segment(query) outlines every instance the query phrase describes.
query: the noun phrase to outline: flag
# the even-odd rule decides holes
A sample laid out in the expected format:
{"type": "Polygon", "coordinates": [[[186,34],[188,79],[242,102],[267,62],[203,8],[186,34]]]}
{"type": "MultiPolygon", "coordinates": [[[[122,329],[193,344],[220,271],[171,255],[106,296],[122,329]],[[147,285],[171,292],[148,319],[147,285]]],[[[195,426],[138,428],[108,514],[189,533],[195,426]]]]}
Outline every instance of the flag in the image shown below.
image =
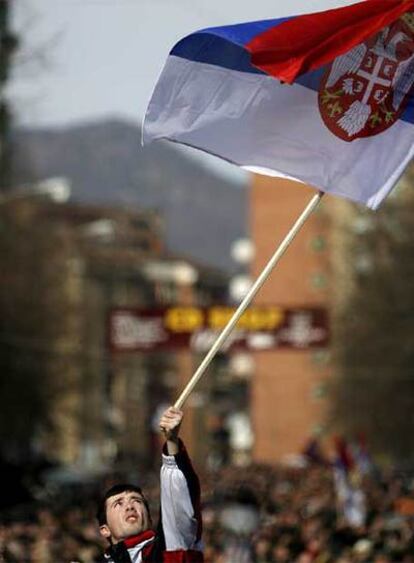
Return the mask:
{"type": "Polygon", "coordinates": [[[362,203],[373,209],[377,208],[398,180],[414,154],[414,0],[365,0],[354,5],[312,14],[205,29],[192,34],[178,42],[172,50],[150,100],[143,125],[143,143],[158,139],[167,139],[203,150],[250,170],[267,174],[291,177],[327,192],[362,203]]]}
{"type": "Polygon", "coordinates": [[[351,448],[343,438],[339,437],[335,440],[336,450],[336,454],[333,466],[333,474],[334,484],[337,501],[337,508],[338,512],[349,526],[358,528],[364,525],[367,517],[366,498],[365,494],[361,486],[361,476],[355,466],[355,461],[352,456],[351,448]]]}

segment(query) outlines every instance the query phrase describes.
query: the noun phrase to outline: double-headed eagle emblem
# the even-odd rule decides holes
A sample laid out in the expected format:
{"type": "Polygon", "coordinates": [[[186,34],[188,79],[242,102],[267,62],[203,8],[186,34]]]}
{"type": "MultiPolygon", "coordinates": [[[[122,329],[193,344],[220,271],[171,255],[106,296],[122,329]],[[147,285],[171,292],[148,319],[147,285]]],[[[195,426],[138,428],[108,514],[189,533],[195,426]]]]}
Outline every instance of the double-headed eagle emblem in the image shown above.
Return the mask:
{"type": "Polygon", "coordinates": [[[335,135],[346,141],[378,134],[387,129],[397,121],[406,107],[414,82],[414,14],[407,14],[384,29],[374,37],[358,45],[345,54],[336,58],[328,70],[319,90],[319,107],[324,122],[335,135]]]}

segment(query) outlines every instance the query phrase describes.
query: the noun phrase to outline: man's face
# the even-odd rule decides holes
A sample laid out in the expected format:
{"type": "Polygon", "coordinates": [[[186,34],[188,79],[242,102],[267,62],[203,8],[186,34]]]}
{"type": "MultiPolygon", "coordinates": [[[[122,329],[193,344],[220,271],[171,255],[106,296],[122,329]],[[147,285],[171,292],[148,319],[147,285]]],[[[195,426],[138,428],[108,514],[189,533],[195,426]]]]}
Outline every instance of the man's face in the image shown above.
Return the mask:
{"type": "Polygon", "coordinates": [[[110,497],[106,501],[106,512],[107,524],[101,526],[100,531],[104,538],[111,539],[112,543],[117,543],[129,537],[137,534],[149,528],[149,516],[142,497],[139,493],[131,491],[126,491],[110,497]]]}

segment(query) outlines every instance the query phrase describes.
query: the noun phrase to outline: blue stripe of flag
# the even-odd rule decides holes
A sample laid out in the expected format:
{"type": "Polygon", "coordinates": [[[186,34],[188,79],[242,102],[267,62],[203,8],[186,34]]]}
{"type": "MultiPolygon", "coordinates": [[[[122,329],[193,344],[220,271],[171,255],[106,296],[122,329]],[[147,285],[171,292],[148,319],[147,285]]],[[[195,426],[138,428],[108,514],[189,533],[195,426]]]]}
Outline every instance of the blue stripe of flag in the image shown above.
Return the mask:
{"type": "Polygon", "coordinates": [[[201,30],[201,33],[209,33],[218,36],[243,46],[247,45],[251,41],[260,34],[264,33],[273,27],[276,27],[285,22],[295,18],[297,16],[288,16],[290,17],[283,18],[264,20],[224,26],[208,28],[201,30]]]}
{"type": "Polygon", "coordinates": [[[205,32],[201,32],[190,36],[179,42],[174,48],[171,53],[172,55],[200,63],[210,64],[237,71],[258,74],[267,74],[250,64],[250,54],[245,48],[222,37],[205,32]]]}

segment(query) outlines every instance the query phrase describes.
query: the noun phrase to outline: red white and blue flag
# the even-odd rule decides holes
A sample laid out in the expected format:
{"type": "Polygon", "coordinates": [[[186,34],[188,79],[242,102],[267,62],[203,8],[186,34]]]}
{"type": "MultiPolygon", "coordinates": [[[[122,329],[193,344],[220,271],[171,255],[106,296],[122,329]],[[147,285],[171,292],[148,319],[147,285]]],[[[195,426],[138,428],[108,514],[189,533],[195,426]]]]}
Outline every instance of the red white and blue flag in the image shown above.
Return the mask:
{"type": "Polygon", "coordinates": [[[346,7],[301,16],[204,29],[181,40],[172,50],[150,101],[144,123],[143,142],[163,138],[195,147],[251,170],[273,175],[284,175],[312,185],[321,190],[362,203],[376,209],[393,187],[414,155],[414,0],[367,0],[346,7]]]}
{"type": "Polygon", "coordinates": [[[336,454],[333,465],[333,477],[337,503],[337,511],[347,524],[356,528],[364,526],[367,516],[366,497],[361,485],[363,477],[366,473],[362,473],[353,456],[350,445],[342,437],[337,437],[335,441],[336,450],[336,454]]]}

